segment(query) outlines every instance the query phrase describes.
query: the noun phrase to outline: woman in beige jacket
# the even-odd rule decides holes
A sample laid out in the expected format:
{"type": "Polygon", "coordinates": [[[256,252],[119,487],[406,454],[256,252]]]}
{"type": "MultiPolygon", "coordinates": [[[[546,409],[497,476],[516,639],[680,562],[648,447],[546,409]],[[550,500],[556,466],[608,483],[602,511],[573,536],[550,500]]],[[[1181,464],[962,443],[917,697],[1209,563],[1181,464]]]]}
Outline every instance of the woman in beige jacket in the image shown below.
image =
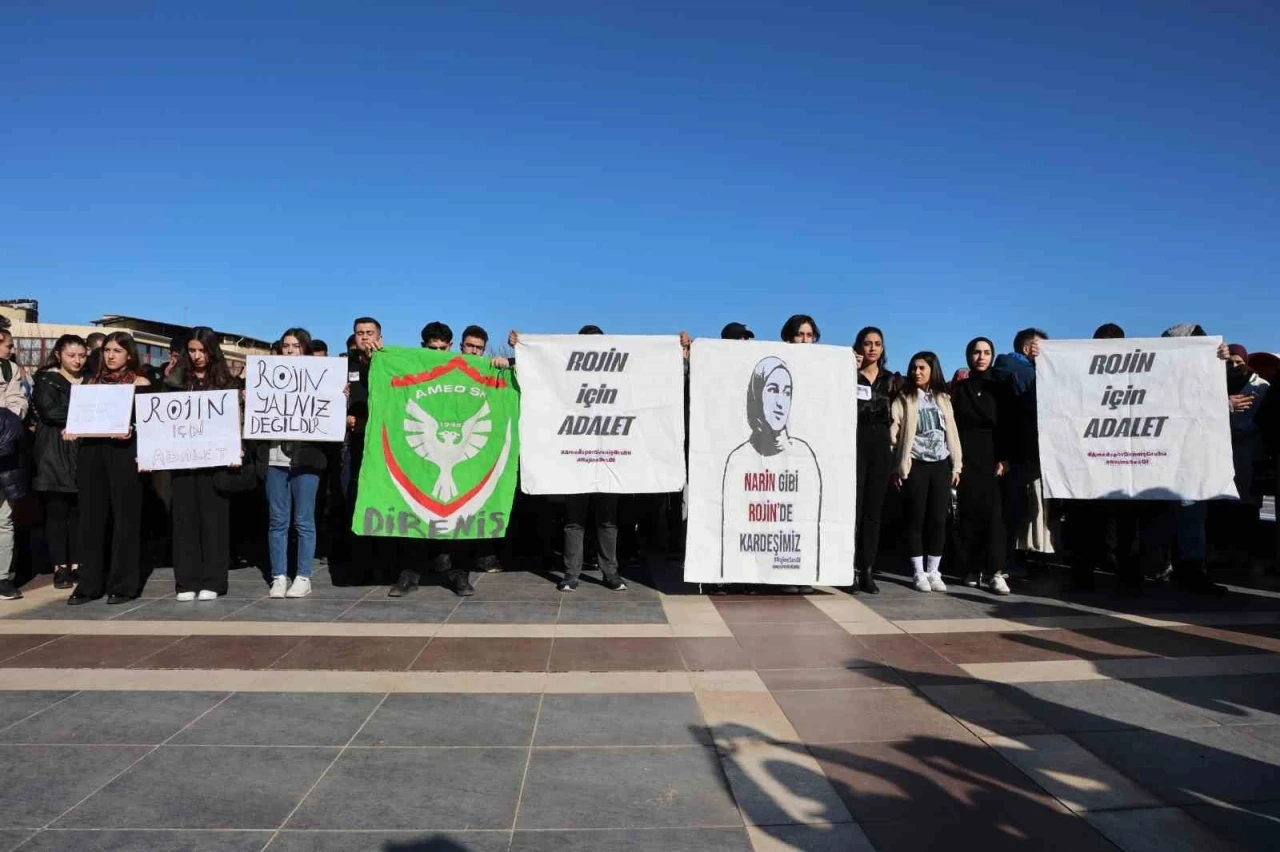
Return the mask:
{"type": "Polygon", "coordinates": [[[890,435],[896,462],[894,481],[904,493],[908,553],[914,570],[914,587],[920,592],[947,591],[940,571],[951,488],[957,485],[962,471],[962,453],[954,413],[937,356],[931,352],[919,352],[910,359],[907,381],[893,402],[890,435]]]}

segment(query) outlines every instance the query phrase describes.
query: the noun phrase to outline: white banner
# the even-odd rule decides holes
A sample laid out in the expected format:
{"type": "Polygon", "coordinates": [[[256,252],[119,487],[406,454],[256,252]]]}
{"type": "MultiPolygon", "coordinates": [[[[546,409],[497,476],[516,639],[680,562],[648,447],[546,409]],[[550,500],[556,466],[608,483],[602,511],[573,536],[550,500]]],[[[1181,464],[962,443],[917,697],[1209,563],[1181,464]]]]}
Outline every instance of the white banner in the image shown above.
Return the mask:
{"type": "Polygon", "coordinates": [[[857,421],[855,363],[851,350],[844,347],[744,341],[698,340],[693,343],[690,370],[689,522],[684,577],[687,582],[849,585],[853,582],[857,421]]]}
{"type": "Polygon", "coordinates": [[[1094,340],[1044,340],[1035,366],[1041,467],[1046,497],[1068,499],[1203,500],[1236,496],[1224,363],[1216,357],[1220,337],[1094,340]]]}
{"type": "Polygon", "coordinates": [[[133,409],[134,385],[97,385],[75,384],[71,388],[68,416],[65,431],[69,435],[89,437],[117,436],[129,434],[131,426],[130,419],[133,409]]]}
{"type": "Polygon", "coordinates": [[[347,366],[345,359],[302,356],[248,356],[246,360],[246,412],[242,437],[255,440],[340,442],[345,439],[347,366]]]}
{"type": "Polygon", "coordinates": [[[226,467],[242,464],[238,390],[140,394],[136,399],[137,457],[139,470],[164,470],[226,467]]]}
{"type": "Polygon", "coordinates": [[[516,348],[517,379],[521,392],[521,488],[528,494],[618,493],[623,494],[679,492],[685,482],[683,360],[679,339],[675,336],[521,335],[516,348]]]}

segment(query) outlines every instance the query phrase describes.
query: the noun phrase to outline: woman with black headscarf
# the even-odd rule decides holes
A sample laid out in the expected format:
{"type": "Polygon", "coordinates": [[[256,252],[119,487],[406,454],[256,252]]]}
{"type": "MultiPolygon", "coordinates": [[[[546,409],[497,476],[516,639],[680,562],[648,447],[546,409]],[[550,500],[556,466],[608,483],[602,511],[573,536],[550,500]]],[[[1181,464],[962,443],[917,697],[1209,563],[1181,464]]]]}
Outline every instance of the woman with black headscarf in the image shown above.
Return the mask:
{"type": "Polygon", "coordinates": [[[991,378],[990,368],[994,358],[994,346],[988,338],[977,337],[966,346],[968,378],[953,385],[951,398],[965,463],[965,474],[958,485],[956,519],[959,560],[968,585],[979,585],[995,594],[1006,595],[1010,591],[1003,576],[1004,530],[1002,519],[999,479],[1007,466],[1002,453],[1003,438],[999,426],[999,395],[1001,386],[991,378]]]}

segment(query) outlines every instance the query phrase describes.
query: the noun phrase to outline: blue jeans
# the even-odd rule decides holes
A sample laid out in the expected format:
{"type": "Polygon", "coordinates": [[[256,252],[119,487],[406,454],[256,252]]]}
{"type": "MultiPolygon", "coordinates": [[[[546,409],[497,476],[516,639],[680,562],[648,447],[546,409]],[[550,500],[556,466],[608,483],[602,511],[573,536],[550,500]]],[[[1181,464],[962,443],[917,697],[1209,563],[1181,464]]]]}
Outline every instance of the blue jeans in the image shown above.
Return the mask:
{"type": "Polygon", "coordinates": [[[288,572],[288,544],[291,513],[293,525],[297,532],[297,577],[311,577],[316,545],[315,505],[320,476],[310,473],[296,473],[282,467],[269,467],[266,479],[266,492],[269,509],[269,548],[272,576],[286,576],[288,572]]]}

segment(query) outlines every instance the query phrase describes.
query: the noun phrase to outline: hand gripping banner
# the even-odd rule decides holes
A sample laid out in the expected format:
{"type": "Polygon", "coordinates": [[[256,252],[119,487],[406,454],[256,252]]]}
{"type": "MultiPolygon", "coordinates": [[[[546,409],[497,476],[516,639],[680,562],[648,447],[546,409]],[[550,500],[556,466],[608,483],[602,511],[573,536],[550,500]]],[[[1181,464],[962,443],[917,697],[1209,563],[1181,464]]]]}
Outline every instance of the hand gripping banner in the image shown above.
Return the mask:
{"type": "Polygon", "coordinates": [[[506,533],[517,477],[519,449],[519,398],[508,370],[493,369],[488,359],[432,350],[389,347],[374,354],[369,373],[369,414],[352,531],[361,535],[412,538],[449,539],[501,538],[506,533]]]}

